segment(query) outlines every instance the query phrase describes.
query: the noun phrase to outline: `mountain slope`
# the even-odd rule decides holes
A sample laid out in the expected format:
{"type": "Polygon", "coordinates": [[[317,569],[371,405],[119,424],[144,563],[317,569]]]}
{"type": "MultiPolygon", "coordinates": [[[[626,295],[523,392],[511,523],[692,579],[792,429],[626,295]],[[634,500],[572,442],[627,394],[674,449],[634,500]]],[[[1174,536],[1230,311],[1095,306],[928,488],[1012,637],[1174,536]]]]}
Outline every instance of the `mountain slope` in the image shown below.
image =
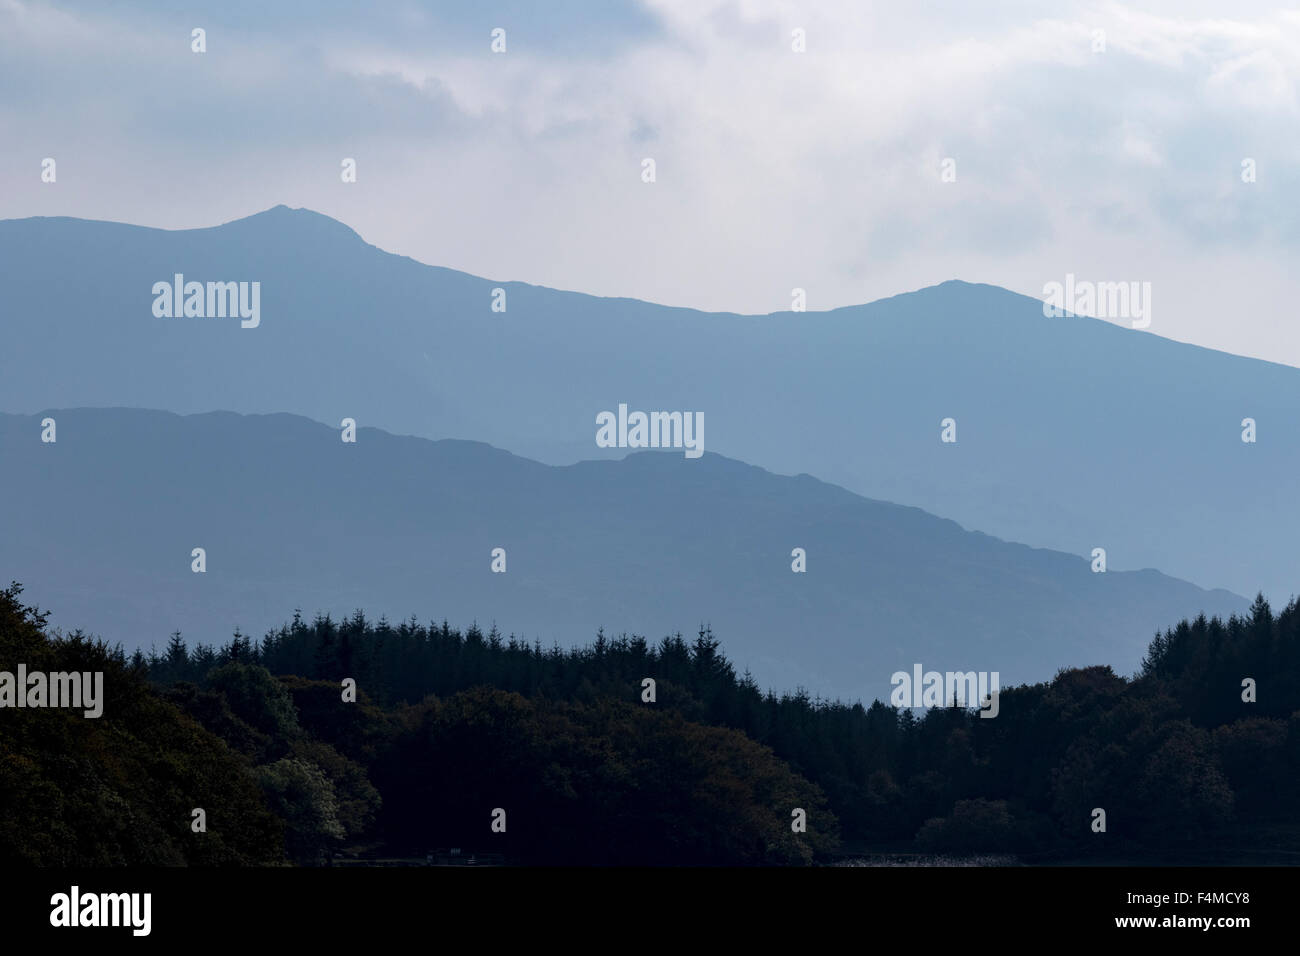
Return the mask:
{"type": "Polygon", "coordinates": [[[928,669],[999,671],[1002,681],[1048,679],[1061,666],[1105,663],[1133,670],[1154,631],[1188,615],[1245,610],[1246,600],[1224,591],[1207,592],[1153,571],[1093,573],[1083,558],[1003,542],[915,509],[863,498],[805,475],[784,477],[712,454],[690,461],[677,452],[649,452],[562,467],[540,464],[479,443],[426,440],[362,428],[356,444],[343,443],[337,430],[297,417],[84,409],[47,412],[57,423],[57,443],[41,443],[41,417],[0,415],[0,495],[0,577],[23,581],[30,601],[53,609],[58,627],[81,626],[131,646],[161,644],[177,628],[191,641],[224,641],[236,626],[254,637],[290,618],[295,607],[341,615],[363,607],[368,614],[498,624],[503,632],[565,646],[590,640],[598,628],[658,637],[710,623],[737,664],[750,667],[762,685],[856,698],[887,697],[890,673],[920,663],[928,669]],[[791,572],[791,550],[807,549],[807,573],[791,572]],[[206,573],[191,572],[191,551],[206,549],[206,573]],[[491,572],[491,551],[506,549],[506,573],[491,572]]]}
{"type": "Polygon", "coordinates": [[[706,449],[787,474],[807,472],[864,495],[918,506],[1004,538],[1083,555],[1103,546],[1115,569],[1156,567],[1186,579],[1285,600],[1300,579],[1300,518],[1291,477],[1300,469],[1300,370],[1189,346],[1093,319],[1044,319],[1039,302],[995,288],[955,282],[867,305],[824,313],[710,314],[477,278],[382,252],[327,216],[280,207],[216,228],[174,232],[65,218],[0,221],[0,283],[8,316],[0,359],[0,411],[31,413],[43,407],[132,406],[177,411],[291,412],[334,424],[345,417],[400,433],[481,440],[553,464],[614,455],[595,446],[595,415],[625,402],[631,409],[703,412],[706,449]],[[155,319],[151,286],[178,273],[188,280],[261,282],[261,325],[244,330],[236,319],[155,319]],[[957,419],[957,443],[940,443],[940,421],[957,419]],[[1258,422],[1258,443],[1241,442],[1241,421],[1258,422]],[[506,290],[506,312],[491,312],[492,289],[506,290]]]}

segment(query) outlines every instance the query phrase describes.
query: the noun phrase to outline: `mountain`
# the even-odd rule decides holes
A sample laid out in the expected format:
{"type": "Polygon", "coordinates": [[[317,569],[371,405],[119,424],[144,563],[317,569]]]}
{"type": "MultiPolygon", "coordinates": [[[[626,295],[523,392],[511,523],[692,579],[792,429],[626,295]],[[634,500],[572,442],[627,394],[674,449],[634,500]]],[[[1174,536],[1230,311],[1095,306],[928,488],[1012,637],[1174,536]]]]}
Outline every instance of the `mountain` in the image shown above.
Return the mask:
{"type": "Polygon", "coordinates": [[[808,476],[785,477],[711,453],[694,460],[672,451],[640,452],[620,459],[551,467],[475,442],[402,437],[366,427],[348,444],[339,430],[292,415],[177,414],[127,409],[72,409],[27,416],[0,415],[0,495],[0,577],[22,581],[28,601],[52,609],[54,626],[85,628],[128,647],[160,645],[178,628],[192,643],[225,641],[237,626],[254,638],[288,620],[294,611],[366,614],[491,626],[546,645],[588,643],[600,628],[657,638],[709,623],[739,667],[748,666],[762,685],[858,699],[887,698],[895,669],[998,671],[1002,681],[1049,679],[1060,666],[1102,664],[1134,670],[1153,633],[1188,615],[1242,612],[1248,602],[1224,590],[1206,591],[1154,571],[1093,573],[1084,558],[1007,543],[916,509],[863,498],[808,476]],[[806,549],[807,572],[793,573],[791,551],[806,549]],[[45,417],[56,420],[56,442],[40,441],[45,417]],[[491,571],[494,548],[505,548],[506,573],[491,571]],[[205,573],[192,571],[192,549],[205,548],[205,573]]]}
{"type": "Polygon", "coordinates": [[[1155,567],[1191,581],[1284,600],[1300,581],[1299,516],[1292,477],[1300,471],[1300,370],[1178,343],[1090,318],[1044,318],[1040,302],[993,287],[954,282],[866,305],[821,313],[711,314],[478,278],[382,252],[327,216],[280,207],[214,228],[174,231],[62,218],[0,221],[0,285],[8,315],[0,358],[0,410],[29,414],[45,407],[132,406],[188,413],[225,409],[246,413],[290,412],[333,424],[346,417],[398,433],[479,440],[555,465],[625,454],[596,447],[596,415],[626,402],[632,410],[696,411],[705,415],[705,449],[787,474],[807,472],[860,494],[919,507],[1004,538],[1083,555],[1105,547],[1112,569],[1155,567]],[[189,282],[260,282],[260,324],[243,329],[239,320],[155,318],[153,285],[179,273],[189,282]],[[957,443],[940,442],[940,422],[957,421],[957,443]],[[1243,443],[1241,421],[1257,421],[1258,442],[1243,443]],[[505,312],[492,312],[493,288],[505,289],[505,312]]]}

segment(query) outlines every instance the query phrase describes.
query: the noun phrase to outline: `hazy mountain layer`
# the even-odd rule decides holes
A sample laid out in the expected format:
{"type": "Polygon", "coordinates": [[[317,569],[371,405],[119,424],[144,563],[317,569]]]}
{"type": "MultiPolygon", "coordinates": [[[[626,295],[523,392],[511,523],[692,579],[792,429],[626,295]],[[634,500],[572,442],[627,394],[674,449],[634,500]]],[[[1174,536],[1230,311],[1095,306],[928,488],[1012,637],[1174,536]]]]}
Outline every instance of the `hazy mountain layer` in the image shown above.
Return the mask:
{"type": "Polygon", "coordinates": [[[1246,601],[1225,591],[1208,592],[1153,571],[1093,573],[1084,558],[1007,543],[912,508],[863,498],[807,476],[783,477],[712,453],[691,461],[678,452],[649,452],[562,467],[540,464],[479,443],[426,440],[362,428],[354,445],[342,442],[339,430],[294,416],[193,415],[113,409],[55,411],[57,442],[41,443],[41,417],[0,415],[0,578],[23,581],[29,601],[54,609],[54,626],[85,627],[128,646],[159,644],[178,628],[193,642],[226,640],[236,626],[255,637],[303,610],[451,620],[565,645],[588,642],[599,628],[657,638],[710,623],[733,660],[750,667],[762,685],[856,698],[886,697],[895,669],[999,671],[1002,681],[1049,679],[1059,666],[1105,663],[1131,671],[1156,630],[1188,615],[1244,610],[1246,601]],[[791,571],[793,548],[806,549],[807,573],[791,571]],[[505,549],[506,573],[491,572],[494,548],[505,549]],[[194,548],[206,549],[206,572],[192,572],[194,548]]]}
{"type": "MultiPolygon", "coordinates": [[[[991,287],[956,283],[838,311],[745,316],[704,313],[481,279],[381,252],[326,216],[280,207],[218,228],[176,232],[70,219],[0,221],[0,279],[6,310],[0,360],[0,410],[32,414],[44,407],[131,406],[178,411],[292,412],[333,424],[345,417],[398,433],[480,440],[553,464],[624,454],[596,447],[596,415],[618,408],[703,413],[705,448],[786,474],[810,473],[864,495],[917,506],[1005,538],[1083,555],[1103,546],[1113,569],[1155,567],[1190,580],[1285,600],[1300,579],[1300,518],[1293,481],[1300,468],[1300,370],[1162,340],[1159,288],[1155,288],[1150,333],[1089,319],[1045,318],[1038,302],[991,287]],[[154,286],[178,275],[191,282],[260,282],[257,328],[242,328],[240,318],[156,318],[154,286]],[[940,443],[940,421],[956,419],[957,443],[940,443]],[[1241,421],[1257,422],[1258,442],[1241,442],[1241,421]],[[505,312],[492,312],[493,288],[505,289],[505,312]]],[[[793,280],[774,277],[774,307],[783,308],[793,280]]]]}

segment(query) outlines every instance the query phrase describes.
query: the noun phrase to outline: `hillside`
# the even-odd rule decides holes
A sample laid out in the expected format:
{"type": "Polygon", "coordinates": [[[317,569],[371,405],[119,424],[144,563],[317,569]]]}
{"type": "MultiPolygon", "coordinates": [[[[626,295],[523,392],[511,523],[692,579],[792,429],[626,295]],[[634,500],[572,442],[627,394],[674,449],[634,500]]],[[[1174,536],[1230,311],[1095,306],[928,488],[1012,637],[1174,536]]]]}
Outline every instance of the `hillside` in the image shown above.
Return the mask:
{"type": "Polygon", "coordinates": [[[642,452],[619,459],[550,467],[479,443],[402,437],[363,427],[355,444],[343,443],[337,430],[299,417],[84,409],[47,412],[57,421],[57,443],[41,443],[41,417],[0,415],[0,494],[16,505],[0,511],[0,577],[23,581],[33,602],[56,610],[52,625],[91,629],[127,647],[162,645],[175,629],[192,642],[224,642],[237,626],[254,638],[290,617],[295,608],[343,616],[362,606],[372,615],[491,626],[546,645],[587,643],[601,629],[659,637],[709,624],[739,668],[749,667],[761,686],[794,687],[851,700],[888,699],[890,674],[919,662],[928,669],[998,671],[1003,683],[1049,679],[1059,667],[1110,664],[1120,673],[1134,670],[1154,632],[1172,619],[1245,610],[1247,601],[1224,590],[1206,591],[1154,571],[1093,573],[1082,557],[1006,543],[919,510],[864,498],[807,476],[785,477],[711,453],[693,461],[676,452],[642,452]],[[807,573],[791,572],[791,550],[806,549],[807,573]],[[206,549],[206,572],[192,572],[192,549],[206,549]],[[506,573],[491,572],[494,548],[505,548],[506,573]]]}
{"type": "Polygon", "coordinates": [[[124,406],[192,412],[294,413],[333,424],[345,417],[401,434],[483,441],[553,465],[623,454],[595,446],[595,415],[625,402],[633,409],[699,411],[706,417],[705,449],[786,474],[808,473],[869,497],[917,506],[1002,538],[1081,555],[1104,546],[1113,569],[1155,568],[1192,581],[1285,601],[1300,579],[1300,557],[1291,545],[1300,531],[1291,478],[1300,466],[1300,370],[1163,340],[1158,288],[1152,327],[1144,333],[1087,318],[1045,319],[1039,302],[992,287],[953,282],[870,304],[821,313],[710,314],[474,277],[385,253],[327,216],[280,207],[217,227],[179,232],[62,218],[0,221],[7,336],[0,352],[0,411],[30,414],[45,407],[124,406]],[[179,273],[188,281],[260,282],[259,325],[245,330],[238,319],[155,318],[152,288],[179,273]],[[957,420],[957,443],[940,443],[940,421],[957,420]],[[1257,421],[1258,442],[1241,442],[1242,419],[1257,421]],[[494,288],[505,289],[505,312],[492,312],[494,288]]]}

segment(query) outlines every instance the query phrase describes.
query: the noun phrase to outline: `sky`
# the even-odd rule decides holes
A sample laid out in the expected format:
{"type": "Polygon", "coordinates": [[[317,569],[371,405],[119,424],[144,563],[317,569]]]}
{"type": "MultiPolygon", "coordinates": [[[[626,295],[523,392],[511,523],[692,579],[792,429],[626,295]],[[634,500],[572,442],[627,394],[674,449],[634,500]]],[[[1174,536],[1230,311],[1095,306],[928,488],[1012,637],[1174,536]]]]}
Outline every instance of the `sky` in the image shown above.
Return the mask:
{"type": "Polygon", "coordinates": [[[387,3],[122,0],[116,3],[0,0],[0,219],[60,214],[177,229],[212,226],[283,203],[332,215],[380,248],[481,276],[716,311],[763,313],[790,309],[793,288],[804,289],[809,312],[857,304],[956,278],[993,284],[1040,298],[1051,281],[1150,282],[1150,333],[1300,367],[1300,325],[1286,303],[1297,299],[1300,234],[1300,10],[1247,2],[1092,3],[643,0],[387,3]],[[357,182],[342,182],[343,159],[356,160],[357,182]],[[42,182],[44,159],[56,160],[56,182],[42,182]],[[193,29],[205,30],[206,53],[192,51],[193,29]],[[494,29],[505,30],[505,52],[492,51],[494,29]],[[654,182],[643,181],[644,159],[655,160],[654,182]]]}

